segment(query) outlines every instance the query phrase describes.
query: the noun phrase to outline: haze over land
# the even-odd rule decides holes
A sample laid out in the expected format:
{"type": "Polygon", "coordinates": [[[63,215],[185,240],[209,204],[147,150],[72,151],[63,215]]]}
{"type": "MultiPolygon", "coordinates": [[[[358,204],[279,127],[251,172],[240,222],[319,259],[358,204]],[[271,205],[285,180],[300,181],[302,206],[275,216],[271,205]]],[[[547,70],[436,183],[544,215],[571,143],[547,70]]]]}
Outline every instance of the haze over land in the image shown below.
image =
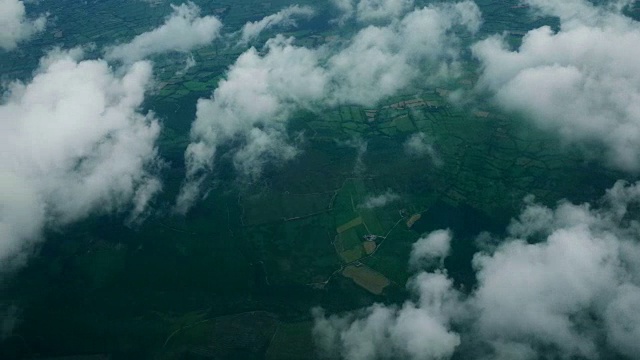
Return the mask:
{"type": "Polygon", "coordinates": [[[96,354],[119,358],[243,358],[446,359],[451,358],[544,359],[548,358],[635,359],[640,355],[640,235],[638,225],[640,142],[639,8],[635,1],[538,0],[504,1],[333,0],[322,4],[309,1],[190,1],[186,2],[105,0],[89,2],[0,0],[0,359],[96,354]]]}

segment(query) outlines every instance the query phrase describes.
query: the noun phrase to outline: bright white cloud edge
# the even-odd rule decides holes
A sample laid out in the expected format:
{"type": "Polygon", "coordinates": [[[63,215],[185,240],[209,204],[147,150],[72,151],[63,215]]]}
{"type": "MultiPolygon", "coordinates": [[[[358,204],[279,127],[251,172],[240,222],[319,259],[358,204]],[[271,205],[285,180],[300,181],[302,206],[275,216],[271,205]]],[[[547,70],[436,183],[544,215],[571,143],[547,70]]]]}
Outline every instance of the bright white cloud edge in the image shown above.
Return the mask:
{"type": "Polygon", "coordinates": [[[155,145],[161,126],[151,113],[143,114],[139,110],[152,77],[152,68],[149,62],[137,62],[117,74],[104,60],[82,60],[82,50],[76,49],[69,51],[55,50],[41,60],[41,65],[29,83],[13,82],[0,104],[0,179],[0,261],[3,270],[12,270],[24,264],[42,238],[45,228],[55,229],[98,213],[126,213],[130,221],[135,221],[146,214],[148,203],[162,187],[155,174],[160,163],[155,145]]]}

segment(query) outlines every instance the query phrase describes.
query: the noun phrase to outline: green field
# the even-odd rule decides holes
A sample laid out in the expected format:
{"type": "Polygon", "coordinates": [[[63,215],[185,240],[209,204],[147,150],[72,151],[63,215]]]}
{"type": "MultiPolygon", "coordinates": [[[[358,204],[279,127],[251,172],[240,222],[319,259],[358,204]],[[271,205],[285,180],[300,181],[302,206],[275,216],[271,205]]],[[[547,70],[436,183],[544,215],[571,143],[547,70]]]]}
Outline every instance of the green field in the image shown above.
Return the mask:
{"type": "MultiPolygon", "coordinates": [[[[450,227],[455,234],[452,251],[456,256],[445,263],[448,273],[462,289],[472,290],[476,281],[472,265],[476,237],[480,231],[501,231],[522,208],[522,198],[531,193],[542,204],[553,205],[563,198],[576,202],[597,198],[622,174],[594,164],[579,151],[559,142],[556,135],[540,131],[517,115],[500,112],[489,99],[479,98],[476,105],[458,106],[449,102],[446,95],[477,80],[476,63],[465,54],[460,58],[464,81],[434,85],[418,82],[372,106],[361,106],[350,103],[314,104],[292,111],[286,136],[300,138],[299,155],[287,163],[265,164],[264,175],[255,182],[240,178],[233,167],[233,149],[242,138],[221,146],[214,170],[205,183],[209,192],[186,217],[174,214],[171,210],[185,174],[184,155],[198,99],[209,97],[244,48],[230,46],[223,37],[188,54],[176,53],[152,57],[155,82],[140,111],[154,111],[162,125],[157,154],[166,162],[158,171],[164,186],[144,223],[125,225],[126,213],[98,214],[76,224],[54,224],[26,266],[6,280],[0,293],[0,310],[15,304],[20,312],[13,336],[0,341],[0,359],[26,359],[101,354],[117,359],[235,358],[240,359],[305,359],[317,357],[312,344],[310,308],[320,306],[335,314],[379,302],[403,304],[405,284],[410,276],[407,265],[412,245],[423,233],[450,227]],[[339,274],[344,265],[359,261],[393,282],[381,295],[370,294],[339,274]],[[406,140],[416,132],[423,132],[440,160],[408,155],[403,148],[406,140]],[[397,201],[371,210],[361,207],[367,198],[390,191],[399,196],[397,201]],[[376,252],[367,257],[362,244],[364,235],[378,235],[376,252]],[[361,154],[361,169],[357,169],[358,152],[349,142],[367,142],[367,151],[361,154]],[[410,230],[405,225],[408,215],[424,214],[410,230]],[[390,105],[422,99],[424,105],[412,107],[390,105]],[[187,56],[193,56],[197,65],[183,73],[187,56]]],[[[28,2],[30,13],[52,12],[47,29],[16,51],[1,53],[2,87],[14,80],[29,81],[46,49],[86,46],[87,59],[100,58],[103,46],[126,41],[161,24],[171,11],[170,2],[162,1],[153,7],[144,1],[106,0],[87,2],[62,0],[28,2]]],[[[274,28],[264,32],[254,46],[262,53],[264,41],[278,33],[297,36],[294,44],[321,47],[328,36],[349,37],[357,26],[350,23],[341,29],[328,21],[335,15],[324,2],[277,0],[268,1],[194,0],[205,14],[219,14],[227,36],[248,21],[255,21],[292,4],[316,6],[317,16],[293,29],[274,28]]],[[[485,17],[479,36],[506,31],[522,31],[554,20],[527,17],[525,11],[495,1],[477,1],[485,17]]],[[[514,46],[522,40],[513,33],[507,37],[514,46]]]]}

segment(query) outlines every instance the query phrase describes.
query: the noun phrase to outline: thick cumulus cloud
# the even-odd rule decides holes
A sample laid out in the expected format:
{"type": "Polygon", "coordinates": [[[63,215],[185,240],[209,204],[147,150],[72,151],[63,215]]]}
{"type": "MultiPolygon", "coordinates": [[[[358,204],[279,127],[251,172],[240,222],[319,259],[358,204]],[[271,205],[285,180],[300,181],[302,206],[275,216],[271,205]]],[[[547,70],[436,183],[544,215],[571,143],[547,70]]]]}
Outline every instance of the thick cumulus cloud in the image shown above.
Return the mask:
{"type": "Polygon", "coordinates": [[[447,229],[448,230],[437,230],[432,232],[427,235],[420,238],[413,244],[409,262],[409,265],[413,268],[419,268],[423,266],[431,266],[437,263],[443,264],[444,259],[449,255],[451,245],[452,235],[451,231],[447,229]]]}
{"type": "Polygon", "coordinates": [[[138,35],[128,43],[118,45],[107,49],[105,57],[110,60],[118,60],[128,63],[143,59],[151,55],[169,52],[187,52],[195,48],[209,44],[219,36],[222,24],[215,16],[200,16],[200,8],[191,2],[179,6],[171,5],[173,12],[160,27],[138,35]]]}
{"type": "Polygon", "coordinates": [[[55,228],[85,218],[93,213],[127,212],[133,221],[144,214],[149,200],[162,187],[153,174],[154,167],[158,165],[155,144],[160,128],[152,114],[142,115],[138,110],[152,75],[151,65],[146,62],[137,62],[121,74],[115,74],[104,60],[79,60],[82,51],[74,50],[69,52],[55,51],[43,59],[30,83],[13,82],[3,96],[0,108],[0,260],[4,270],[22,265],[47,226],[55,228]]]}
{"type": "MultiPolygon", "coordinates": [[[[368,359],[393,357],[394,348],[414,359],[448,359],[456,350],[465,358],[578,358],[596,359],[613,354],[637,358],[639,353],[640,317],[637,310],[640,305],[640,223],[635,220],[640,199],[640,183],[630,185],[619,181],[606,194],[596,209],[587,203],[579,205],[563,202],[553,209],[529,201],[522,213],[507,229],[508,236],[498,247],[475,254],[473,265],[477,272],[477,287],[466,296],[454,287],[444,270],[417,273],[409,283],[409,288],[417,297],[399,308],[377,305],[363,311],[345,316],[327,316],[315,309],[316,321],[315,332],[318,345],[326,352],[350,359],[368,359]],[[414,352],[411,344],[429,344],[449,345],[435,354],[431,348],[414,352]],[[380,314],[384,314],[384,327],[377,332],[371,330],[380,320],[380,314]],[[436,326],[440,331],[419,330],[436,326]],[[400,337],[393,335],[400,331],[405,335],[400,337]],[[379,334],[373,341],[371,334],[379,334]],[[369,344],[365,352],[362,344],[369,344]]],[[[411,256],[412,262],[417,263],[447,254],[450,232],[437,231],[424,238],[415,246],[411,256]]]]}
{"type": "Polygon", "coordinates": [[[313,309],[315,320],[313,332],[316,343],[324,354],[334,358],[341,358],[357,360],[406,358],[407,359],[449,359],[461,342],[460,335],[451,330],[451,322],[461,312],[464,305],[460,300],[460,294],[454,290],[452,281],[443,272],[430,273],[422,272],[409,283],[408,287],[420,297],[418,301],[408,301],[399,307],[376,304],[359,312],[346,316],[328,316],[320,309],[313,309]]]}
{"type": "Polygon", "coordinates": [[[27,19],[25,7],[23,2],[19,0],[0,0],[0,48],[9,51],[15,49],[18,43],[26,40],[35,34],[44,30],[46,23],[46,18],[43,14],[36,19],[32,20],[27,19]]]}
{"type": "MultiPolygon", "coordinates": [[[[452,325],[467,312],[462,293],[456,290],[452,281],[445,272],[439,270],[431,273],[423,271],[412,278],[407,285],[411,292],[416,295],[417,300],[407,301],[401,306],[387,306],[380,304],[375,304],[368,308],[344,316],[333,315],[327,316],[321,308],[312,309],[315,320],[313,332],[315,342],[322,354],[332,358],[355,359],[359,360],[404,358],[409,359],[449,359],[461,343],[461,336],[452,330],[452,325]]],[[[431,264],[434,259],[442,259],[448,255],[451,233],[447,230],[438,230],[420,239],[414,246],[411,256],[411,265],[431,264]]]]}
{"type": "Polygon", "coordinates": [[[457,75],[459,45],[453,30],[454,26],[461,26],[474,33],[479,27],[479,10],[471,1],[453,4],[435,5],[416,10],[387,26],[370,26],[362,30],[337,49],[328,47],[310,48],[296,46],[293,40],[278,36],[268,41],[261,53],[253,47],[242,54],[230,68],[210,99],[198,100],[196,119],[191,128],[191,143],[186,151],[187,179],[178,200],[178,211],[186,211],[199,196],[204,178],[213,167],[217,149],[221,144],[234,140],[240,144],[240,149],[233,156],[237,168],[252,177],[258,176],[267,161],[287,160],[296,155],[296,149],[287,138],[286,124],[293,112],[302,108],[313,110],[344,103],[370,106],[419,80],[423,83],[457,75]]]}
{"type": "Polygon", "coordinates": [[[640,51],[636,45],[640,40],[640,24],[616,12],[616,7],[597,7],[580,0],[565,1],[529,0],[529,4],[542,13],[559,17],[562,26],[557,33],[545,26],[531,31],[523,38],[520,48],[516,50],[509,49],[503,37],[495,36],[475,44],[472,51],[482,64],[481,86],[495,94],[496,101],[506,109],[522,113],[544,129],[557,132],[568,141],[603,148],[605,159],[611,165],[624,170],[636,172],[640,169],[640,64],[637,60],[640,51]]]}
{"type": "Polygon", "coordinates": [[[280,26],[288,26],[286,27],[296,26],[296,18],[311,18],[315,13],[312,7],[294,5],[286,8],[274,14],[265,17],[258,21],[246,23],[240,31],[240,39],[238,42],[239,45],[245,45],[249,43],[259,36],[263,31],[280,26]]]}

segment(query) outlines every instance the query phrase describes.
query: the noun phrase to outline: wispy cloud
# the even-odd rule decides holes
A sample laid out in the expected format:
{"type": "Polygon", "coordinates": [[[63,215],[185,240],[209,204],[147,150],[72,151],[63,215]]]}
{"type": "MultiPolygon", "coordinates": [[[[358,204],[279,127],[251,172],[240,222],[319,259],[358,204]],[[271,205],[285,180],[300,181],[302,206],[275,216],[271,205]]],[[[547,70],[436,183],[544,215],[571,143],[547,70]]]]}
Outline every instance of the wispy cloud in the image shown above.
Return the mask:
{"type": "Polygon", "coordinates": [[[271,29],[275,27],[293,27],[297,26],[296,18],[310,18],[316,14],[312,7],[306,6],[292,5],[274,14],[267,16],[260,20],[246,23],[239,32],[240,39],[238,41],[238,45],[247,45],[260,35],[263,31],[271,29]]]}
{"type": "Polygon", "coordinates": [[[209,44],[219,36],[222,23],[215,16],[200,16],[200,8],[192,2],[179,5],[171,5],[173,11],[171,15],[166,18],[164,24],[154,29],[136,36],[130,42],[107,48],[105,52],[105,58],[109,60],[118,60],[128,63],[147,58],[152,55],[168,52],[188,52],[197,47],[209,44]]]}
{"type": "Polygon", "coordinates": [[[426,157],[430,158],[433,163],[438,166],[442,164],[442,161],[438,155],[432,143],[428,138],[426,134],[422,132],[417,133],[413,134],[403,143],[404,149],[406,154],[413,157],[426,157]]]}
{"type": "Polygon", "coordinates": [[[362,204],[360,204],[361,207],[367,209],[373,209],[383,207],[387,205],[400,199],[400,196],[389,189],[386,192],[379,195],[372,195],[365,198],[362,204]]]}
{"type": "Polygon", "coordinates": [[[414,0],[331,0],[333,6],[341,12],[337,20],[340,23],[344,23],[354,17],[358,22],[370,22],[387,21],[400,18],[405,14],[413,9],[414,5],[414,0]]]}

